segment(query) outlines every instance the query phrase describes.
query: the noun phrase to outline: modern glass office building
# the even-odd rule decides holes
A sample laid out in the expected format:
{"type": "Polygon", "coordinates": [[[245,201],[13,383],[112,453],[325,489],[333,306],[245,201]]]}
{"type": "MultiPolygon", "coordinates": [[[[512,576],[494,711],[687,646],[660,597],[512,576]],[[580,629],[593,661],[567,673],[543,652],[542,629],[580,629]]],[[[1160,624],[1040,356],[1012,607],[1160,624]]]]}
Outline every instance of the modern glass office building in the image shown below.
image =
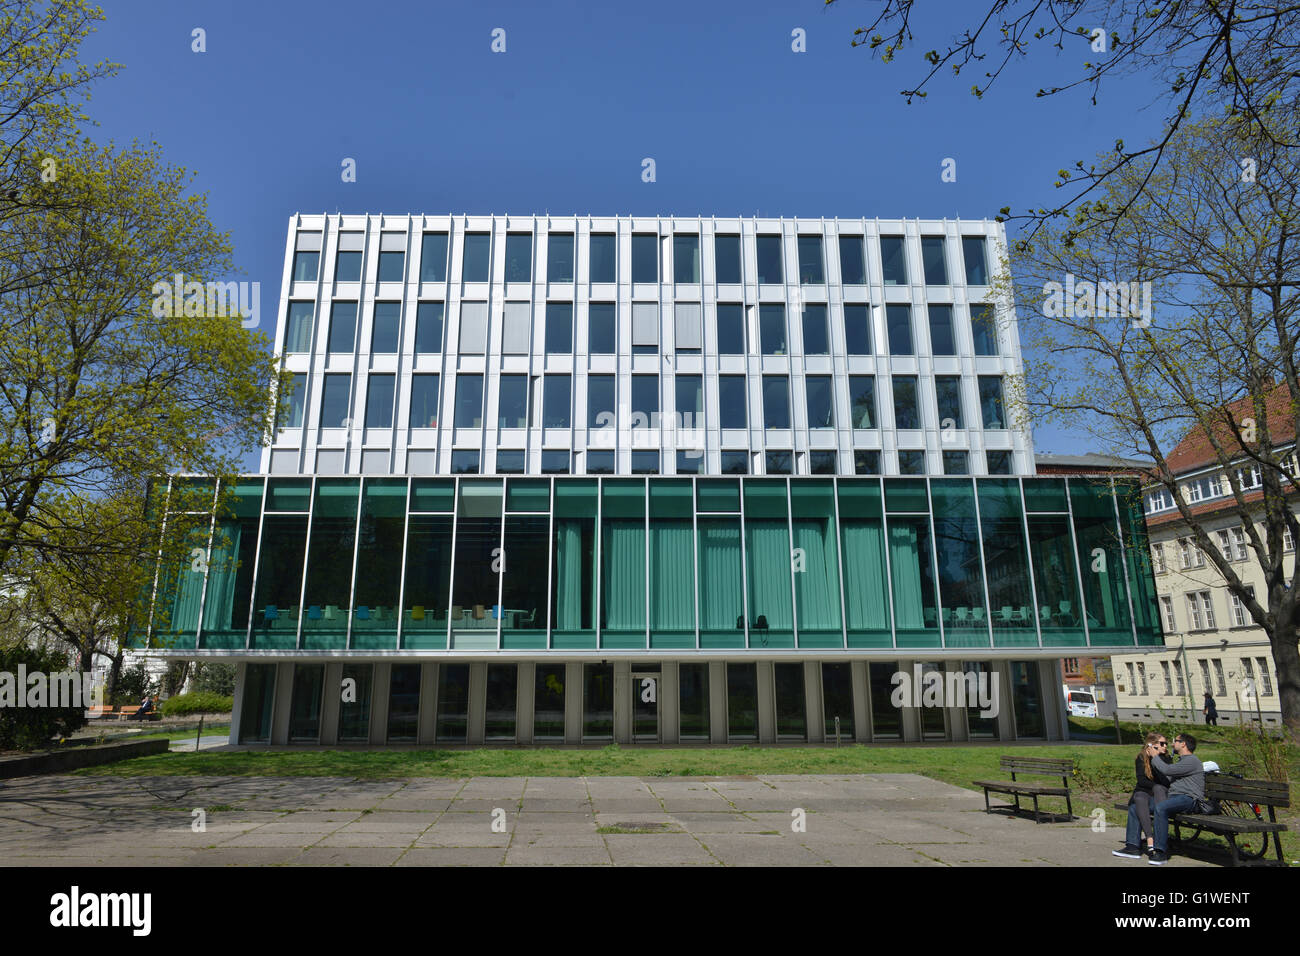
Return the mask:
{"type": "Polygon", "coordinates": [[[1096,656],[1161,642],[1138,490],[1114,479],[1033,478],[1032,438],[1009,418],[1003,396],[1020,367],[1014,315],[990,302],[988,271],[1005,239],[996,223],[936,221],[300,216],[291,221],[276,349],[296,380],[288,422],[264,453],[262,474],[237,481],[234,511],[212,521],[203,564],[159,569],[148,639],[176,656],[238,662],[234,739],[246,743],[688,742],[878,740],[1062,738],[1066,729],[1056,660],[1079,647],[1096,656]],[[894,702],[895,675],[981,674],[999,684],[1000,705],[991,717],[957,699],[894,702]]]}

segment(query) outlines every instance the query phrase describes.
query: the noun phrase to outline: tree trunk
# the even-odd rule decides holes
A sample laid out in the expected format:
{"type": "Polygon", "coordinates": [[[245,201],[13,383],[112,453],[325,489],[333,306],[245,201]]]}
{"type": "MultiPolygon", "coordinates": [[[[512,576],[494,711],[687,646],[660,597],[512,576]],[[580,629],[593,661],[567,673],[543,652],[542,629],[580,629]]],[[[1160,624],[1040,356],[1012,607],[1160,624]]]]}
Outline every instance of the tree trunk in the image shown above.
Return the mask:
{"type": "Polygon", "coordinates": [[[1300,647],[1297,642],[1298,634],[1296,625],[1276,630],[1271,637],[1272,650],[1276,672],[1282,720],[1294,740],[1300,740],[1300,647]]]}
{"type": "Polygon", "coordinates": [[[114,700],[117,692],[117,688],[122,666],[124,651],[120,644],[113,657],[108,679],[107,700],[110,701],[114,700]]]}

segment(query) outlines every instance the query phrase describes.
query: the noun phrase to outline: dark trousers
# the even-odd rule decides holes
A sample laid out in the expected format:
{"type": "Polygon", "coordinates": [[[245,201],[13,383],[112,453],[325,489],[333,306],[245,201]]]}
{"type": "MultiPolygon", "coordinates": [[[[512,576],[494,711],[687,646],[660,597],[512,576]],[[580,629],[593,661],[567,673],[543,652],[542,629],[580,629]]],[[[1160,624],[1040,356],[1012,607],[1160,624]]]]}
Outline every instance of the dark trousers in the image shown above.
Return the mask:
{"type": "Polygon", "coordinates": [[[1168,787],[1155,783],[1153,791],[1135,790],[1130,801],[1136,812],[1143,837],[1154,837],[1151,814],[1155,805],[1167,799],[1168,787]]]}

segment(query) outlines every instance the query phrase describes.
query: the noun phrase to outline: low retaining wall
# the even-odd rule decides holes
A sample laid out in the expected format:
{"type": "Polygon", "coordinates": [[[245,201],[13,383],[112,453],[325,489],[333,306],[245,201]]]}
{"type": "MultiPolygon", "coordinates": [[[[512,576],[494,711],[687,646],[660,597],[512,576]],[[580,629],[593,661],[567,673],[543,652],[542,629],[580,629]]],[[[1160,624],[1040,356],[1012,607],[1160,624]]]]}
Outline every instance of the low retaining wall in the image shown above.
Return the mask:
{"type": "Polygon", "coordinates": [[[66,749],[13,757],[0,757],[0,779],[61,772],[137,757],[167,752],[170,742],[166,739],[149,740],[112,744],[71,747],[66,749]]]}

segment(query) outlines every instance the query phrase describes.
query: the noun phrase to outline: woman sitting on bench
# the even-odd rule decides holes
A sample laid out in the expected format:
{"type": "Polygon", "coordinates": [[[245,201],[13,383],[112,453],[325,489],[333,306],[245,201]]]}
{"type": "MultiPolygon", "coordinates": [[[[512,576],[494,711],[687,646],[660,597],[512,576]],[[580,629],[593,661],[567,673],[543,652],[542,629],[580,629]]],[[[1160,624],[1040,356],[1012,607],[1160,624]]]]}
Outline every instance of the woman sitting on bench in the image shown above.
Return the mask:
{"type": "Polygon", "coordinates": [[[1156,776],[1152,766],[1152,758],[1160,758],[1167,764],[1167,740],[1163,734],[1152,732],[1146,735],[1145,742],[1135,761],[1136,773],[1136,787],[1129,801],[1135,807],[1148,852],[1154,847],[1154,834],[1151,814],[1155,805],[1167,799],[1168,789],[1156,776]]]}

